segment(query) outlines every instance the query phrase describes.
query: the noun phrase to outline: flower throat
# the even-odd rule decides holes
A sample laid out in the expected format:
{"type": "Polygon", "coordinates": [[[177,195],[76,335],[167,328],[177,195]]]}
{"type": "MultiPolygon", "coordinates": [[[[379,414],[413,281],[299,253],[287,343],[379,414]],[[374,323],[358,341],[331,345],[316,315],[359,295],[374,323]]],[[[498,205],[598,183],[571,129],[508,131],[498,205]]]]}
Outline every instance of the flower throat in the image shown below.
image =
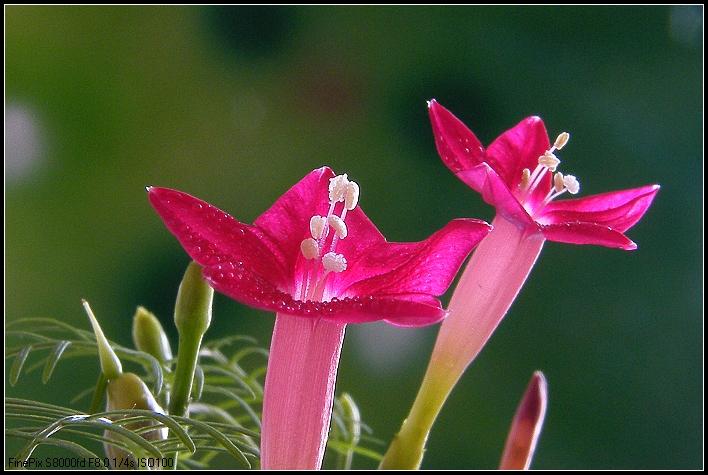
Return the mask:
{"type": "Polygon", "coordinates": [[[348,232],[345,220],[348,212],[356,208],[359,197],[359,187],[356,182],[348,180],[347,173],[333,177],[329,181],[329,208],[327,216],[315,215],[311,217],[309,225],[310,237],[303,240],[300,246],[301,253],[306,260],[304,278],[301,284],[299,300],[304,301],[322,301],[324,290],[328,277],[332,272],[339,273],[347,270],[347,262],[344,256],[336,252],[337,242],[347,237],[348,232]],[[335,206],[340,202],[344,202],[339,215],[335,214],[335,206]]]}
{"type": "Polygon", "coordinates": [[[553,173],[552,184],[551,188],[541,203],[544,206],[557,197],[567,192],[573,195],[577,194],[580,189],[580,184],[576,177],[572,175],[564,175],[560,172],[556,172],[557,167],[561,162],[557,157],[554,152],[559,151],[567,144],[570,138],[570,134],[566,132],[562,132],[556,139],[552,147],[539,157],[537,167],[532,171],[527,168],[523,169],[517,196],[525,203],[539,185],[547,172],[553,173]]]}

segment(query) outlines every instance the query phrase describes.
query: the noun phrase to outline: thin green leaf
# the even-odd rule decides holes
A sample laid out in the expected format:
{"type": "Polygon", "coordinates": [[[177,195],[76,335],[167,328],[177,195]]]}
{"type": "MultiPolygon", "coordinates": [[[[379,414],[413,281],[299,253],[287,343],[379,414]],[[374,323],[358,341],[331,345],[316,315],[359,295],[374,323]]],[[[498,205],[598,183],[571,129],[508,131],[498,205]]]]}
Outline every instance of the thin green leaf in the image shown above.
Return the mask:
{"type": "Polygon", "coordinates": [[[155,420],[161,423],[170,429],[173,434],[183,442],[188,449],[192,452],[196,450],[194,442],[187,433],[172,417],[152,411],[137,409],[129,409],[131,410],[115,411],[109,411],[93,415],[92,417],[108,417],[122,415],[127,415],[129,416],[136,415],[155,420]]]}
{"type": "Polygon", "coordinates": [[[327,442],[327,447],[339,453],[345,453],[351,450],[355,453],[376,461],[382,460],[383,456],[377,452],[369,449],[357,446],[353,446],[345,442],[331,440],[327,442]]]}
{"type": "Polygon", "coordinates": [[[212,393],[221,394],[233,399],[233,400],[237,402],[250,417],[250,418],[259,429],[261,428],[261,422],[259,417],[250,405],[242,398],[238,395],[232,391],[226,388],[219,387],[215,387],[210,385],[205,385],[202,391],[212,393]]]}
{"type": "MultiPolygon", "coordinates": [[[[51,445],[66,449],[74,453],[78,456],[87,459],[98,460],[99,458],[95,453],[74,442],[61,439],[45,439],[37,445],[51,445]]],[[[5,431],[8,436],[32,440],[34,436],[15,430],[9,429],[5,431]]]]}
{"type": "Polygon", "coordinates": [[[205,378],[204,371],[200,365],[197,365],[195,370],[194,379],[193,389],[192,394],[193,392],[193,399],[198,402],[201,398],[204,385],[205,378]]]}
{"type": "Polygon", "coordinates": [[[205,423],[191,419],[180,417],[175,417],[175,419],[184,424],[189,425],[195,428],[211,435],[235,458],[248,468],[251,468],[251,464],[240,449],[227,437],[221,432],[215,428],[205,423]]]}
{"type": "Polygon", "coordinates": [[[71,344],[71,342],[66,340],[62,340],[57,344],[52,352],[47,359],[42,375],[42,380],[43,384],[47,383],[51,377],[58,362],[64,352],[71,344]]]}
{"type": "Polygon", "coordinates": [[[32,349],[32,345],[28,345],[23,348],[17,355],[11,367],[9,375],[9,379],[11,386],[15,386],[18,381],[20,374],[29,354],[32,349]]]}
{"type": "Polygon", "coordinates": [[[103,373],[99,373],[94,392],[89,409],[89,413],[94,413],[98,412],[101,402],[106,391],[106,387],[108,382],[106,378],[103,373]]]}

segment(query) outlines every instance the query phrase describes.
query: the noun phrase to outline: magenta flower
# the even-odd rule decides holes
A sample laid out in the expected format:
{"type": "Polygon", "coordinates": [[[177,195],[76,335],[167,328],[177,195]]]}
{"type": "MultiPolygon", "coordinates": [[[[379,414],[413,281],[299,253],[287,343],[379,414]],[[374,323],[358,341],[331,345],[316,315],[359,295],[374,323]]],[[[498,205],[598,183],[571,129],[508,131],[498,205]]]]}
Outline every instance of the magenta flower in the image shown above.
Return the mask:
{"type": "Polygon", "coordinates": [[[566,193],[573,195],[579,192],[580,186],[575,176],[563,174],[557,171],[560,161],[555,154],[568,143],[570,135],[562,132],[551,146],[542,119],[529,117],[501,135],[486,150],[472,132],[448,110],[433,100],[428,103],[437,150],[443,161],[462,181],[482,195],[483,199],[497,209],[492,231],[477,248],[462,275],[449,304],[449,316],[441,327],[425,377],[410,413],[382,462],[382,468],[417,468],[421,462],[428,434],[447,397],[461,375],[482,349],[510,307],[530,272],[546,240],[577,244],[592,244],[628,250],[636,249],[636,244],[623,234],[646,213],[659,188],[657,184],[570,200],[553,201],[566,193]]]}
{"type": "Polygon", "coordinates": [[[489,231],[489,225],[479,220],[456,219],[424,241],[416,243],[388,243],[358,205],[359,187],[344,175],[335,176],[329,168],[323,167],[310,173],[283,195],[251,225],[243,224],[217,208],[179,191],[162,188],[148,188],[150,202],[193,260],[204,267],[203,275],[215,289],[246,305],[278,313],[272,339],[264,394],[261,457],[262,468],[320,468],[330,422],[337,367],[346,324],[383,320],[399,326],[421,326],[439,322],[446,314],[437,297],[445,292],[469,252],[489,231]]]}
{"type": "Polygon", "coordinates": [[[564,175],[556,170],[560,162],[554,152],[563,148],[569,139],[569,134],[561,133],[551,147],[543,121],[538,117],[528,117],[499,137],[485,150],[475,135],[456,117],[433,99],[429,104],[429,112],[438,151],[444,163],[466,184],[481,194],[486,202],[496,207],[498,213],[519,226],[526,227],[529,231],[538,230],[547,240],[576,244],[592,244],[629,250],[636,249],[636,244],[622,234],[633,226],[646,212],[659,188],[658,184],[595,195],[580,199],[553,201],[566,192],[573,195],[579,192],[579,181],[572,175],[564,175]]]}

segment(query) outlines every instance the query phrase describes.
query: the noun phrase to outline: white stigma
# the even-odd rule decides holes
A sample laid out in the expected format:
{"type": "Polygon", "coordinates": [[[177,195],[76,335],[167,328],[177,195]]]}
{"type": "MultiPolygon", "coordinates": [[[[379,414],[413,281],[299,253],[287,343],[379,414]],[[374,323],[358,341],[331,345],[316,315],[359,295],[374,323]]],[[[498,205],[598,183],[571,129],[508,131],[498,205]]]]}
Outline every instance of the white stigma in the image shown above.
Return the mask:
{"type": "Polygon", "coordinates": [[[328,216],[328,224],[333,228],[337,235],[339,239],[345,239],[348,233],[347,227],[344,221],[339,216],[333,215],[328,216]]]}
{"type": "Polygon", "coordinates": [[[325,233],[326,228],[327,224],[327,218],[322,216],[314,215],[310,220],[310,230],[312,237],[316,240],[321,239],[325,233]]]}
{"type": "Polygon", "coordinates": [[[329,198],[331,203],[337,203],[335,202],[345,201],[346,196],[350,181],[349,181],[346,173],[342,175],[338,175],[330,179],[329,186],[329,198]]]}
{"type": "Polygon", "coordinates": [[[307,260],[316,259],[319,255],[319,249],[318,244],[316,240],[312,238],[307,238],[301,242],[300,248],[303,255],[307,260]]]}
{"type": "Polygon", "coordinates": [[[568,192],[573,195],[577,194],[580,190],[580,186],[579,182],[575,176],[571,175],[565,175],[563,178],[563,183],[568,192]]]}
{"type": "Polygon", "coordinates": [[[333,272],[338,273],[343,271],[347,269],[347,262],[343,255],[332,252],[329,252],[322,257],[322,264],[324,268],[327,272],[333,272]]]}

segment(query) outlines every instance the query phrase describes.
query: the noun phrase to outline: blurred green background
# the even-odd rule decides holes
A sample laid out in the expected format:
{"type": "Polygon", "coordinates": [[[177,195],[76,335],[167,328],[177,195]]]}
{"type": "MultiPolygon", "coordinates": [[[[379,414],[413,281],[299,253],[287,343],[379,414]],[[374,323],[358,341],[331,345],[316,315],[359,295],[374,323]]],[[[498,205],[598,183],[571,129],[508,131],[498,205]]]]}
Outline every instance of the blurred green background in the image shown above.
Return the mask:
{"type": "MultiPolygon", "coordinates": [[[[137,303],[152,308],[169,327],[176,288],[188,259],[147,203],[144,185],[172,186],[203,198],[249,223],[307,171],[326,164],[360,182],[362,207],[390,240],[419,240],[457,216],[493,218],[493,210],[447,171],[436,155],[424,101],[434,97],[457,114],[487,143],[528,114],[542,115],[551,135],[567,129],[573,138],[562,154],[564,171],[579,176],[583,195],[657,182],[663,186],[652,209],[628,235],[640,245],[636,252],[548,243],[528,282],[500,328],[451,396],[431,436],[424,468],[495,468],[515,407],[534,369],[543,369],[550,383],[550,405],[534,468],[697,468],[702,466],[702,53],[702,6],[648,7],[57,7],[8,6],[6,12],[5,184],[6,318],[46,316],[88,327],[79,299],[88,298],[109,336],[127,345],[130,341],[130,319],[137,303]]],[[[388,442],[406,415],[424,371],[437,328],[410,330],[376,324],[348,327],[337,388],[352,393],[376,436],[388,442]]],[[[247,332],[268,344],[274,318],[218,296],[210,336],[247,332]]],[[[82,375],[92,382],[97,365],[60,365],[60,376],[44,387],[37,381],[5,391],[64,404],[82,375]]]]}

